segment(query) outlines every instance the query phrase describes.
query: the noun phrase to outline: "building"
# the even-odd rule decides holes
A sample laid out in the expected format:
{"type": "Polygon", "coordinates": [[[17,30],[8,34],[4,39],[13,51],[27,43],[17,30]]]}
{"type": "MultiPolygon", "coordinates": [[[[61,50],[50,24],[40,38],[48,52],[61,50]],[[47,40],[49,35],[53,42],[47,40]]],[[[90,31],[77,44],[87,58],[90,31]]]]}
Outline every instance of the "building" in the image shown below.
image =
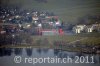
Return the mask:
{"type": "Polygon", "coordinates": [[[100,24],[93,24],[91,25],[87,25],[87,29],[86,27],[87,31],[87,32],[91,32],[95,31],[99,32],[100,30],[100,24]]]}
{"type": "Polygon", "coordinates": [[[85,28],[86,32],[93,32],[94,29],[92,25],[90,25],[86,26],[86,30],[85,28]]]}
{"type": "Polygon", "coordinates": [[[59,31],[55,29],[43,29],[41,32],[43,36],[48,35],[48,36],[51,35],[59,35],[59,31]]]}
{"type": "Polygon", "coordinates": [[[73,31],[76,33],[89,32],[87,33],[95,31],[100,32],[100,24],[93,24],[91,25],[75,25],[77,26],[73,27],[73,31]]]}
{"type": "Polygon", "coordinates": [[[77,26],[73,27],[73,31],[76,33],[81,33],[83,30],[84,32],[84,30],[86,26],[87,25],[75,25],[77,26]]]}
{"type": "Polygon", "coordinates": [[[31,18],[35,21],[39,20],[40,19],[36,16],[34,16],[31,18]]]}
{"type": "Polygon", "coordinates": [[[100,24],[93,24],[94,31],[95,30],[100,31],[100,24]]]}

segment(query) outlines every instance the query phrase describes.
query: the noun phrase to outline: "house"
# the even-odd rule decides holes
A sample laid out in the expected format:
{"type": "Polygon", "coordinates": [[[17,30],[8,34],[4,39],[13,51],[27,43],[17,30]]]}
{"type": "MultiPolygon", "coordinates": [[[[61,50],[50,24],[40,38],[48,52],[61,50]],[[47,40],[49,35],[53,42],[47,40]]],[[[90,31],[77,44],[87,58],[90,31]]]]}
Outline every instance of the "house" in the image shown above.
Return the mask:
{"type": "Polygon", "coordinates": [[[56,28],[57,27],[61,26],[61,21],[59,20],[58,19],[55,23],[56,28]]]}
{"type": "Polygon", "coordinates": [[[86,27],[87,31],[88,32],[98,31],[99,33],[100,30],[100,24],[93,24],[91,25],[87,25],[87,29],[86,27]]]}
{"type": "Polygon", "coordinates": [[[59,35],[59,34],[58,30],[54,29],[43,29],[41,32],[43,36],[48,35],[48,36],[51,35],[59,35]]]}
{"type": "Polygon", "coordinates": [[[40,23],[39,22],[38,27],[42,28],[42,24],[40,23]]]}
{"type": "Polygon", "coordinates": [[[86,26],[87,25],[75,25],[77,26],[73,27],[73,31],[76,33],[81,33],[83,30],[84,32],[84,30],[86,26]]]}
{"type": "Polygon", "coordinates": [[[35,11],[32,13],[34,16],[38,16],[38,13],[39,12],[35,11]]]}
{"type": "Polygon", "coordinates": [[[90,25],[86,26],[86,30],[85,28],[86,32],[93,32],[94,28],[93,29],[93,25],[90,25]]]}
{"type": "Polygon", "coordinates": [[[18,27],[18,25],[17,24],[5,23],[0,23],[0,34],[4,34],[15,33],[18,27]]]}
{"type": "Polygon", "coordinates": [[[37,35],[48,36],[55,35],[59,35],[59,31],[56,29],[46,29],[38,28],[37,26],[37,35]]]}
{"type": "Polygon", "coordinates": [[[0,24],[0,34],[5,34],[6,32],[6,30],[5,32],[0,24]]]}
{"type": "Polygon", "coordinates": [[[35,21],[40,19],[36,16],[33,16],[32,19],[35,21]]]}
{"type": "Polygon", "coordinates": [[[94,31],[95,30],[100,31],[100,24],[93,24],[94,31]]]}
{"type": "Polygon", "coordinates": [[[89,32],[98,31],[99,33],[100,29],[100,24],[93,24],[91,25],[75,25],[77,26],[73,27],[73,31],[76,33],[89,32]]]}

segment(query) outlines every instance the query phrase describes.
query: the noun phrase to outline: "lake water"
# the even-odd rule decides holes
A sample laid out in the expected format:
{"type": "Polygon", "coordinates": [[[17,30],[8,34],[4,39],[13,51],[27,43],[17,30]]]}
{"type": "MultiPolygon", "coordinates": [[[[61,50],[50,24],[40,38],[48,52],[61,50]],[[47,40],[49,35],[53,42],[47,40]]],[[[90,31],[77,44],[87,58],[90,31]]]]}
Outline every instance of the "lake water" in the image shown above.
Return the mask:
{"type": "Polygon", "coordinates": [[[32,48],[0,48],[0,66],[100,66],[100,55],[92,54],[85,54],[77,52],[70,52],[54,49],[48,49],[32,48]],[[59,59],[59,63],[57,60],[57,59],[59,59]],[[66,59],[64,62],[64,58],[66,59]],[[55,58],[56,60],[54,60],[55,58]],[[44,59],[45,58],[47,59],[44,59]]]}

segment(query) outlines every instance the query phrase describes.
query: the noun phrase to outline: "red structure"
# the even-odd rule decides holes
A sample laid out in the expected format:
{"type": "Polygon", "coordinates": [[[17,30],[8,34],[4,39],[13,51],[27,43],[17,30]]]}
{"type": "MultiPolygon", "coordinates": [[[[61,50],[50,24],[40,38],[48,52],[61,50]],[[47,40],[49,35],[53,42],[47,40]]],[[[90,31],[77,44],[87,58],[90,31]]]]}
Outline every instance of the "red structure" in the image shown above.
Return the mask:
{"type": "Polygon", "coordinates": [[[60,27],[59,31],[59,35],[63,35],[64,33],[62,29],[60,27]]]}

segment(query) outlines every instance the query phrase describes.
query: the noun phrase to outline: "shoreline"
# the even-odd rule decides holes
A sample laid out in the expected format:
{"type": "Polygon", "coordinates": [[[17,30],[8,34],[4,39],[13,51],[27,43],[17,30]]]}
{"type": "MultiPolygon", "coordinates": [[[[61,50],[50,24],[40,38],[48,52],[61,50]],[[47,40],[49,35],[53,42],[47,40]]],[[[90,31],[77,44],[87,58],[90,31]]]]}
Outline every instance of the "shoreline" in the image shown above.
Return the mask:
{"type": "Polygon", "coordinates": [[[27,45],[7,45],[3,46],[0,46],[0,48],[34,48],[47,49],[55,49],[64,51],[73,52],[79,52],[89,54],[100,54],[100,50],[91,49],[87,47],[88,48],[75,47],[63,47],[49,46],[41,46],[27,45]]]}

